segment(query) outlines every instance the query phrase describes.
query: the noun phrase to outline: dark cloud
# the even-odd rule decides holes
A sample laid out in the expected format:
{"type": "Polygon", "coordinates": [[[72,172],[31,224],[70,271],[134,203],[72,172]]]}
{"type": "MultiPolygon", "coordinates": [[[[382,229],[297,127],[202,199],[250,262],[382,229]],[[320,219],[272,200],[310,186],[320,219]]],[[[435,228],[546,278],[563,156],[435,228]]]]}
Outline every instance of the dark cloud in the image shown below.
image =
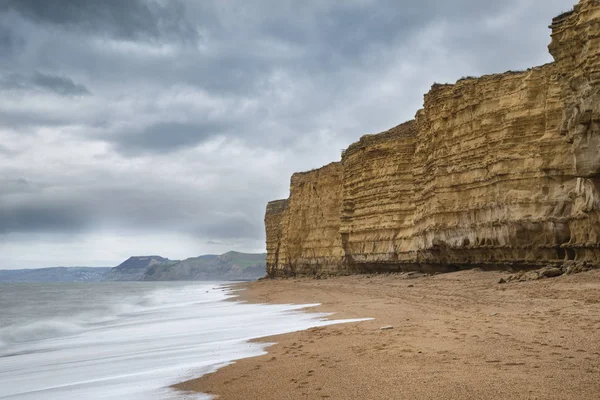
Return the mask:
{"type": "Polygon", "coordinates": [[[8,111],[0,109],[0,128],[6,128],[19,131],[23,135],[34,135],[39,127],[52,127],[52,128],[65,126],[73,123],[72,119],[58,115],[46,114],[40,114],[25,110],[20,110],[8,111]]]}
{"type": "MultiPolygon", "coordinates": [[[[4,179],[0,178],[0,186],[2,189],[4,195],[13,194],[29,193],[33,193],[37,191],[37,188],[33,185],[26,179],[22,178],[12,179],[4,179]]],[[[6,149],[6,152],[10,154],[10,151],[1,146],[0,147],[0,153],[3,153],[6,149]]]]}
{"type": "Polygon", "coordinates": [[[25,202],[15,206],[9,206],[3,203],[0,209],[0,234],[17,233],[46,232],[79,232],[87,227],[90,228],[89,222],[91,222],[84,212],[76,207],[72,207],[68,202],[52,203],[25,202]]]}
{"type": "Polygon", "coordinates": [[[0,154],[6,156],[10,156],[15,154],[18,152],[13,151],[6,147],[7,146],[0,145],[0,154]]]}
{"type": "Polygon", "coordinates": [[[62,95],[88,95],[92,93],[84,86],[76,83],[72,80],[68,78],[58,76],[48,75],[40,73],[36,73],[32,78],[31,82],[36,87],[46,89],[62,95]]]}
{"type": "Polygon", "coordinates": [[[64,187],[50,184],[35,184],[23,178],[0,180],[3,191],[0,197],[0,234],[41,232],[61,234],[65,233],[80,234],[99,227],[106,227],[116,231],[182,232],[199,239],[208,237],[220,242],[240,238],[252,239],[260,236],[263,228],[253,213],[252,204],[258,201],[256,196],[245,196],[250,202],[244,204],[230,198],[221,198],[197,192],[194,188],[167,182],[148,184],[148,179],[139,182],[131,181],[130,186],[111,186],[104,175],[101,186],[96,186],[91,181],[86,188],[71,188],[66,193],[64,187]]]}
{"type": "Polygon", "coordinates": [[[18,48],[23,46],[24,44],[23,40],[18,37],[11,32],[11,30],[1,25],[0,26],[0,51],[5,55],[12,55],[18,48]]]}
{"type": "Polygon", "coordinates": [[[155,1],[129,0],[125,1],[119,0],[63,0],[59,1],[35,0],[4,0],[0,6],[0,11],[14,10],[26,18],[38,23],[54,25],[79,32],[113,36],[121,39],[138,40],[159,39],[163,37],[174,37],[188,39],[195,37],[196,33],[191,24],[186,21],[184,7],[179,1],[171,0],[165,3],[155,1]]]}
{"type": "Polygon", "coordinates": [[[223,133],[227,128],[226,123],[210,122],[187,123],[173,122],[160,122],[137,132],[131,133],[126,132],[110,137],[111,142],[115,144],[118,151],[127,155],[134,155],[142,153],[163,152],[172,152],[182,148],[196,145],[216,136],[223,133]]]}
{"type": "Polygon", "coordinates": [[[212,222],[205,224],[200,223],[189,232],[200,237],[213,237],[222,239],[221,243],[234,239],[255,239],[263,234],[264,228],[260,221],[250,221],[246,216],[232,215],[225,215],[219,216],[212,222]]]}
{"type": "Polygon", "coordinates": [[[83,85],[74,82],[71,78],[35,72],[32,76],[24,76],[16,72],[0,78],[0,90],[40,90],[53,92],[59,95],[70,96],[78,96],[91,94],[89,90],[83,85]]]}

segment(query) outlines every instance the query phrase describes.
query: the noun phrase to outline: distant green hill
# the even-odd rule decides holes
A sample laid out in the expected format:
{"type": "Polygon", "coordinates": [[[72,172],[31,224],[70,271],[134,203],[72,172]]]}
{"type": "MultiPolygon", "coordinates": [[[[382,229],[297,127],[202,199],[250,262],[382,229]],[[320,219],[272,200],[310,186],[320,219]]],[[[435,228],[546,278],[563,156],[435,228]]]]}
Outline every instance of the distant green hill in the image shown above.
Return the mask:
{"type": "Polygon", "coordinates": [[[148,269],[157,265],[166,265],[164,266],[172,265],[178,262],[177,260],[172,260],[154,255],[152,256],[132,256],[118,266],[111,269],[105,277],[104,280],[111,281],[137,281],[142,279],[148,269]]]}
{"type": "Polygon", "coordinates": [[[148,281],[197,280],[255,280],[265,275],[266,261],[266,254],[256,254],[242,253],[233,251],[220,255],[206,255],[187,259],[170,265],[166,264],[156,264],[149,267],[141,279],[148,281]]]}
{"type": "Polygon", "coordinates": [[[263,277],[266,271],[266,253],[254,254],[231,251],[221,255],[204,255],[180,261],[174,260],[155,255],[147,256],[132,256],[116,267],[110,268],[71,267],[67,268],[63,267],[20,270],[0,270],[0,282],[88,282],[111,281],[183,281],[206,280],[218,281],[229,280],[253,280],[263,277]]]}

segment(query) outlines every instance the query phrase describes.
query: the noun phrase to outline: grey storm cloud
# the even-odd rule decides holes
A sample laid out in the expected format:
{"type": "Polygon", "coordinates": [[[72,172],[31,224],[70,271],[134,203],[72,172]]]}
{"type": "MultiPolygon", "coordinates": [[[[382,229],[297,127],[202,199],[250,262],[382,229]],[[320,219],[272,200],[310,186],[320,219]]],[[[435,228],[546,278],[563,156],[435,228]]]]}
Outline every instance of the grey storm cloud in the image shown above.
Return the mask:
{"type": "Polygon", "coordinates": [[[252,221],[243,216],[233,215],[227,215],[223,216],[219,216],[219,218],[213,222],[199,225],[194,233],[204,237],[213,235],[224,240],[242,238],[254,238],[263,234],[264,228],[261,222],[256,220],[252,221]]]}
{"type": "Polygon", "coordinates": [[[159,151],[166,152],[172,152],[184,147],[196,145],[216,136],[223,133],[227,127],[226,123],[208,122],[191,123],[169,122],[166,121],[157,123],[133,133],[123,133],[116,136],[113,139],[117,145],[117,150],[124,154],[135,154],[159,151]]]}
{"type": "Polygon", "coordinates": [[[184,6],[179,2],[174,0],[168,2],[129,0],[125,1],[119,0],[62,0],[58,1],[36,0],[5,0],[0,8],[6,11],[12,10],[37,23],[53,25],[76,31],[87,33],[112,35],[119,38],[143,40],[156,39],[165,36],[170,36],[188,39],[196,34],[191,25],[186,23],[184,6]]]}
{"type": "Polygon", "coordinates": [[[0,78],[0,90],[45,90],[53,92],[60,95],[70,96],[87,95],[92,94],[84,85],[78,84],[69,78],[60,76],[45,74],[36,71],[32,76],[25,76],[15,73],[0,78]]]}
{"type": "MultiPolygon", "coordinates": [[[[5,195],[9,194],[26,193],[33,193],[36,189],[30,182],[23,178],[18,178],[14,179],[0,179],[0,183],[2,190],[5,195]]],[[[0,147],[0,153],[10,154],[10,151],[3,147],[0,147]]]]}
{"type": "Polygon", "coordinates": [[[19,46],[23,44],[23,41],[16,36],[8,29],[0,25],[0,49],[3,54],[7,54],[9,55],[16,51],[19,46]]]}
{"type": "MultiPolygon", "coordinates": [[[[9,111],[5,110],[0,110],[0,128],[5,128],[17,130],[23,135],[30,134],[34,132],[31,128],[38,127],[61,127],[72,123],[71,119],[48,113],[40,114],[23,110],[13,110],[9,111]]],[[[0,95],[2,95],[2,90],[0,90],[0,95]]]]}
{"type": "Polygon", "coordinates": [[[0,155],[6,156],[10,156],[14,154],[15,153],[5,146],[1,145],[0,145],[0,155]]]}
{"type": "Polygon", "coordinates": [[[86,95],[90,94],[89,90],[85,86],[76,83],[72,80],[68,78],[58,76],[48,75],[40,73],[36,73],[32,78],[31,82],[34,86],[50,90],[62,95],[86,95]]]}
{"type": "Polygon", "coordinates": [[[439,1],[435,0],[270,1],[170,0],[5,0],[0,2],[0,157],[0,251],[5,259],[19,260],[18,248],[34,248],[45,240],[53,250],[66,254],[59,261],[65,265],[79,249],[62,237],[76,236],[97,251],[109,251],[116,262],[137,241],[107,245],[92,238],[126,232],[135,238],[152,237],[162,248],[150,248],[146,251],[176,258],[232,249],[264,251],[263,213],[267,200],[286,197],[292,172],[315,168],[339,158],[340,150],[367,133],[377,133],[413,117],[433,82],[453,82],[461,77],[522,69],[550,61],[546,47],[550,39],[547,27],[552,17],[572,7],[576,0],[439,1]]]}
{"type": "Polygon", "coordinates": [[[0,234],[36,232],[81,233],[107,223],[127,230],[133,226],[139,229],[150,230],[156,227],[163,229],[179,230],[194,237],[212,237],[224,240],[230,239],[253,238],[260,236],[263,228],[258,220],[247,217],[251,213],[248,206],[243,204],[231,204],[233,200],[202,196],[187,188],[170,184],[162,186],[151,186],[147,185],[123,187],[109,187],[94,188],[88,191],[67,193],[40,186],[21,178],[15,179],[1,180],[4,195],[0,210],[0,234]],[[230,212],[222,212],[223,207],[228,208],[230,212]]]}
{"type": "Polygon", "coordinates": [[[65,206],[61,206],[45,204],[39,207],[35,207],[23,206],[18,209],[3,209],[0,215],[0,233],[29,232],[33,231],[37,232],[78,231],[82,229],[90,220],[81,215],[77,215],[71,210],[64,212],[65,206]]]}

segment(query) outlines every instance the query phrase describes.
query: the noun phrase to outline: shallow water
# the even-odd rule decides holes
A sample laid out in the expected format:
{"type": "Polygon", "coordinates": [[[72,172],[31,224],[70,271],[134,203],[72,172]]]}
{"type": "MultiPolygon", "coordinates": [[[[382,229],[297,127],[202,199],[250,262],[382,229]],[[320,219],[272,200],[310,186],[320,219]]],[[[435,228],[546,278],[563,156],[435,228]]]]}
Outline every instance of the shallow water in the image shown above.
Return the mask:
{"type": "MultiPolygon", "coordinates": [[[[107,283],[0,284],[0,399],[148,399],[178,399],[182,395],[167,387],[172,384],[200,376],[238,359],[264,354],[265,344],[249,343],[250,339],[354,320],[335,321],[325,320],[326,314],[301,312],[307,305],[258,305],[225,300],[234,296],[224,283],[113,282],[107,283]]],[[[193,398],[209,398],[203,394],[193,398]]]]}

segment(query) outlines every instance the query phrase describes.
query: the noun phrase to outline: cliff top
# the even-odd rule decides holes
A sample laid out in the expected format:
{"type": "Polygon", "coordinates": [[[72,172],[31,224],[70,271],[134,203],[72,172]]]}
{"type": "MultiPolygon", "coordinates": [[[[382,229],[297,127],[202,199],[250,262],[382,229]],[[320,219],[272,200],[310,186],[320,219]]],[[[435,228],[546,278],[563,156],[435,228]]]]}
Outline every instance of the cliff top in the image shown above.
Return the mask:
{"type": "Polygon", "coordinates": [[[350,145],[342,154],[342,159],[368,146],[400,138],[413,137],[416,135],[416,129],[415,120],[411,120],[380,133],[363,135],[357,142],[350,145]]]}
{"type": "Polygon", "coordinates": [[[267,213],[278,213],[282,212],[286,209],[288,205],[289,199],[280,199],[282,200],[278,200],[270,201],[267,205],[267,213]]]}
{"type": "Polygon", "coordinates": [[[308,180],[312,179],[313,175],[316,175],[320,173],[328,173],[332,170],[341,170],[341,162],[333,162],[324,166],[320,168],[313,169],[308,171],[294,173],[291,178],[292,183],[308,179],[308,180]]]}
{"type": "Polygon", "coordinates": [[[557,16],[552,19],[552,25],[558,24],[573,14],[575,10],[573,8],[572,10],[564,12],[557,16]]]}
{"type": "Polygon", "coordinates": [[[580,0],[578,4],[574,5],[572,10],[566,11],[553,18],[549,29],[554,29],[559,27],[571,17],[582,10],[583,7],[587,6],[592,7],[600,5],[600,0],[580,0]]]}
{"type": "Polygon", "coordinates": [[[528,68],[524,70],[513,70],[505,71],[501,73],[489,74],[478,76],[466,76],[459,79],[454,83],[433,83],[430,90],[425,96],[435,91],[471,84],[478,84],[483,81],[496,81],[517,75],[526,73],[548,67],[554,63],[550,62],[539,66],[528,68]]]}

